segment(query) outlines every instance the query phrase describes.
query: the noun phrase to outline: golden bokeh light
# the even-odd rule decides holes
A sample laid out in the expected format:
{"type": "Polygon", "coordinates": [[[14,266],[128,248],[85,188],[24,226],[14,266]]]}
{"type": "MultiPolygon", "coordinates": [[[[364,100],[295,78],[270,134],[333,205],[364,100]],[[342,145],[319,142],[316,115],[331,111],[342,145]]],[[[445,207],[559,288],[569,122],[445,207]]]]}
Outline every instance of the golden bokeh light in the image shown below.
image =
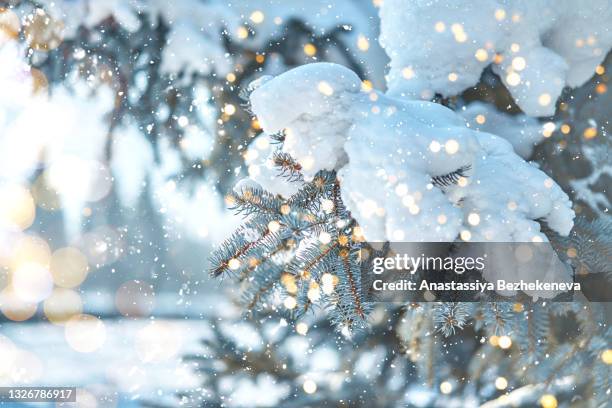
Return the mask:
{"type": "Polygon", "coordinates": [[[317,49],[315,45],[311,43],[306,43],[303,48],[304,54],[311,57],[315,55],[317,51],[317,49]]]}
{"type": "Polygon", "coordinates": [[[297,333],[303,336],[305,336],[307,333],[309,328],[307,324],[303,322],[298,322],[300,323],[297,323],[295,328],[297,333]]]}
{"type": "Polygon", "coordinates": [[[35,181],[32,186],[31,192],[36,204],[42,209],[49,211],[56,211],[61,208],[61,204],[59,196],[56,190],[51,187],[47,184],[45,176],[41,174],[35,181]]]}
{"type": "Polygon", "coordinates": [[[406,79],[410,79],[414,78],[415,74],[414,69],[413,71],[412,67],[404,67],[402,70],[402,76],[406,79]]]}
{"type": "Polygon", "coordinates": [[[238,27],[238,28],[236,33],[239,39],[245,39],[248,37],[249,33],[247,28],[243,26],[238,27]]]}
{"type": "Polygon", "coordinates": [[[369,40],[365,36],[360,34],[358,37],[357,41],[357,45],[360,50],[364,52],[368,50],[370,46],[369,40]]]}
{"type": "Polygon", "coordinates": [[[512,345],[512,341],[510,337],[506,335],[499,337],[499,347],[503,349],[509,349],[512,345]]]}
{"type": "Polygon", "coordinates": [[[260,24],[264,21],[265,17],[264,13],[262,11],[258,10],[256,10],[251,13],[250,17],[249,17],[252,22],[256,24],[260,24]]]}
{"type": "Polygon", "coordinates": [[[48,267],[51,259],[51,251],[46,241],[39,237],[31,235],[23,235],[16,239],[16,240],[11,247],[12,254],[11,255],[10,266],[15,270],[25,263],[36,263],[44,267],[48,267]]]}
{"type": "Polygon", "coordinates": [[[440,391],[444,394],[449,394],[452,392],[453,388],[452,384],[451,383],[447,381],[443,381],[440,385],[440,391]]]}
{"type": "Polygon", "coordinates": [[[307,394],[311,394],[315,393],[317,389],[317,384],[312,380],[308,379],[304,381],[303,385],[303,389],[307,394]]]}
{"type": "Polygon", "coordinates": [[[64,24],[50,16],[41,9],[37,9],[25,18],[24,28],[25,38],[31,48],[40,51],[49,51],[58,47],[61,43],[63,39],[64,24]]]}
{"type": "Polygon", "coordinates": [[[485,49],[481,48],[480,48],[476,51],[475,56],[475,57],[478,61],[482,62],[487,61],[489,57],[488,53],[485,49]]]}
{"type": "Polygon", "coordinates": [[[594,127],[588,127],[583,131],[583,135],[585,139],[592,139],[596,137],[598,133],[597,129],[594,127]]]}
{"type": "Polygon", "coordinates": [[[328,82],[324,81],[320,81],[317,86],[318,91],[324,95],[329,96],[333,95],[334,91],[334,89],[328,82]]]}
{"type": "Polygon", "coordinates": [[[73,316],[81,314],[83,310],[83,304],[80,295],[73,290],[61,288],[56,288],[51,295],[44,301],[43,308],[45,315],[49,321],[55,324],[62,325],[73,316]]]}
{"type": "Polygon", "coordinates": [[[555,396],[551,394],[546,394],[541,397],[539,401],[540,405],[544,408],[557,408],[558,404],[557,400],[555,396]]]}
{"type": "Polygon", "coordinates": [[[33,93],[36,94],[45,94],[48,92],[49,84],[46,75],[40,70],[36,68],[31,68],[30,73],[32,79],[33,93]]]}
{"type": "Polygon", "coordinates": [[[34,200],[29,190],[22,186],[14,184],[9,184],[5,185],[0,185],[0,197],[3,197],[0,201],[0,225],[15,227],[21,230],[24,230],[31,226],[35,218],[36,210],[34,200]]]}
{"type": "Polygon", "coordinates": [[[81,284],[86,279],[88,272],[88,266],[87,259],[78,249],[71,247],[64,247],[55,251],[51,257],[50,268],[54,283],[58,286],[65,288],[73,288],[81,284]]]}
{"type": "Polygon", "coordinates": [[[18,322],[24,321],[29,319],[36,313],[37,307],[37,303],[27,302],[18,297],[11,288],[5,288],[0,294],[0,310],[7,319],[18,322]]]}
{"type": "Polygon", "coordinates": [[[7,41],[17,39],[19,35],[20,27],[20,21],[18,16],[12,10],[0,7],[0,45],[7,41]]]}

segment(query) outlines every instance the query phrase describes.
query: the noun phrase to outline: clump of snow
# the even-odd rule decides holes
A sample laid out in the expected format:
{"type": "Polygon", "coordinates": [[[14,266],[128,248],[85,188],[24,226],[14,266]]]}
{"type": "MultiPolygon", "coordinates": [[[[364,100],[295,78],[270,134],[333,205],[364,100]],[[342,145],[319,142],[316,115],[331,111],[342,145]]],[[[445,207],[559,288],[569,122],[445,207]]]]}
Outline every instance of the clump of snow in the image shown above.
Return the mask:
{"type": "Polygon", "coordinates": [[[273,162],[273,154],[276,146],[271,141],[269,135],[263,133],[255,138],[248,147],[244,156],[248,171],[249,177],[266,191],[286,197],[289,197],[298,191],[299,183],[287,183],[279,182],[279,171],[273,162]]]}
{"type": "Polygon", "coordinates": [[[520,114],[512,115],[501,112],[491,105],[480,102],[473,102],[458,111],[466,120],[469,127],[475,130],[493,133],[504,138],[511,143],[516,153],[525,159],[529,158],[533,151],[534,146],[544,139],[545,126],[535,119],[524,114],[520,114]]]}
{"type": "Polygon", "coordinates": [[[349,109],[352,96],[359,93],[362,81],[350,70],[331,63],[317,63],[304,65],[280,75],[277,80],[266,82],[252,92],[250,99],[253,111],[257,114],[263,130],[269,134],[285,131],[285,139],[283,150],[299,161],[306,177],[311,177],[323,168],[333,168],[343,160],[342,147],[344,136],[353,121],[349,109]],[[316,119],[332,114],[335,120],[322,122],[316,119]]]}
{"type": "Polygon", "coordinates": [[[468,128],[461,117],[445,107],[430,102],[400,100],[375,91],[361,91],[357,86],[358,80],[348,69],[338,65],[326,63],[299,67],[264,83],[251,94],[252,109],[268,133],[286,129],[289,141],[284,143],[282,149],[293,156],[311,174],[319,169],[338,170],[343,200],[364,231],[366,238],[371,241],[451,241],[455,239],[491,241],[521,241],[546,240],[536,219],[545,219],[551,228],[566,235],[572,227],[574,214],[568,197],[559,186],[538,169],[515,154],[512,145],[502,138],[468,128]],[[435,183],[434,179],[454,172],[462,168],[465,177],[456,177],[455,183],[435,183]],[[328,95],[320,93],[317,86],[324,80],[334,91],[328,95]]]}
{"type": "MultiPolygon", "coordinates": [[[[228,53],[224,45],[225,36],[239,46],[249,50],[262,50],[273,38],[283,38],[286,34],[286,25],[294,20],[304,21],[304,25],[318,35],[342,29],[341,37],[347,48],[343,51],[350,55],[363,71],[369,74],[378,74],[384,71],[386,56],[376,40],[379,28],[377,19],[371,19],[375,10],[371,0],[339,0],[332,3],[324,0],[296,0],[289,2],[262,0],[229,3],[221,0],[206,1],[190,0],[171,2],[164,0],[110,0],[106,1],[92,0],[41,0],[41,5],[51,17],[62,22],[64,38],[74,38],[80,25],[91,28],[112,17],[118,25],[130,32],[136,32],[141,26],[141,16],[156,25],[160,18],[169,30],[167,43],[163,50],[161,71],[168,74],[186,73],[186,78],[193,74],[208,75],[212,73],[224,75],[232,71],[237,63],[236,55],[228,53]]],[[[20,10],[24,16],[31,11],[31,7],[25,6],[20,10]]],[[[383,75],[367,75],[379,79],[383,75]]]]}
{"type": "Polygon", "coordinates": [[[569,0],[502,1],[490,0],[478,0],[459,5],[452,1],[386,0],[381,7],[381,32],[380,41],[391,59],[388,85],[393,94],[400,94],[415,98],[430,99],[436,92],[446,96],[455,95],[477,83],[483,70],[491,64],[523,111],[530,116],[549,116],[555,112],[555,102],[565,86],[578,87],[592,76],[596,67],[605,57],[612,44],[612,32],[609,28],[609,22],[612,18],[612,10],[607,0],[593,0],[587,4],[569,0]]]}
{"type": "Polygon", "coordinates": [[[244,191],[250,189],[256,190],[260,190],[262,188],[260,184],[250,178],[243,178],[236,183],[233,188],[234,193],[239,194],[243,194],[244,191]]]}

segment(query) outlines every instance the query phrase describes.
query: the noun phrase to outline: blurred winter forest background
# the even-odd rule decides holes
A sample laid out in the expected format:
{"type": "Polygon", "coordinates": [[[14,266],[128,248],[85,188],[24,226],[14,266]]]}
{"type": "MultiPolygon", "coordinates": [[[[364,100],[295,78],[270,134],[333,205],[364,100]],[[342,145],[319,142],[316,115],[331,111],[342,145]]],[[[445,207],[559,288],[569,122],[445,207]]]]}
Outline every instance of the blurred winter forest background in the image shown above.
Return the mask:
{"type": "MultiPolygon", "coordinates": [[[[371,331],[349,336],[336,330],[319,312],[297,321],[283,312],[246,317],[240,284],[209,278],[210,254],[244,219],[228,210],[236,181],[263,172],[260,163],[273,148],[249,104],[250,82],[306,64],[325,61],[341,64],[359,76],[361,92],[388,91],[397,97],[438,102],[456,111],[471,129],[495,133],[509,141],[518,155],[539,167],[570,196],[578,220],[609,220],[612,177],[609,134],[612,99],[607,88],[612,62],[611,8],[607,1],[475,1],[460,5],[449,2],[374,0],[303,1],[131,0],[0,0],[0,385],[79,386],[77,407],[139,406],[405,406],[525,406],[603,406],[608,402],[611,355],[607,311],[588,312],[574,304],[553,315],[573,314],[582,330],[546,369],[525,380],[509,361],[522,354],[515,331],[487,325],[487,319],[504,322],[504,313],[524,313],[520,306],[482,316],[483,324],[463,330],[463,336],[434,340],[448,315],[456,320],[446,328],[461,331],[473,310],[411,305],[392,311],[374,308],[371,331]],[[588,369],[602,381],[585,385],[569,374],[588,369]]],[[[567,330],[536,313],[543,323],[526,329],[538,331],[526,347],[538,356],[516,362],[520,367],[545,365],[547,330],[567,330]]],[[[611,231],[606,225],[591,235],[609,252],[611,231]]]]}

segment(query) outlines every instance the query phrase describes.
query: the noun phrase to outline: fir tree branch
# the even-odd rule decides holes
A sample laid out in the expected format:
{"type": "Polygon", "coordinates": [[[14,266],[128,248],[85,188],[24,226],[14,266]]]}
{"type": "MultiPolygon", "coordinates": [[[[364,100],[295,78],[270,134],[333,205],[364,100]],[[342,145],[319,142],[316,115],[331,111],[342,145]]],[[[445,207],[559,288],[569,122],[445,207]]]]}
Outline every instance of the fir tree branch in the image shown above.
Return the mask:
{"type": "Polygon", "coordinates": [[[273,154],[273,162],[275,166],[279,169],[279,176],[286,178],[290,182],[303,181],[303,176],[301,172],[302,166],[291,157],[291,155],[281,151],[275,151],[273,154]]]}
{"type": "Polygon", "coordinates": [[[230,205],[229,209],[234,210],[238,214],[250,215],[255,214],[261,215],[264,214],[281,214],[281,207],[283,203],[279,198],[259,188],[245,187],[239,192],[241,193],[232,192],[228,195],[227,200],[230,205]]]}
{"type": "Polygon", "coordinates": [[[431,183],[435,186],[440,188],[443,187],[447,187],[454,184],[457,184],[461,178],[467,177],[467,173],[471,168],[470,164],[462,167],[452,172],[447,174],[431,177],[431,183]]]}

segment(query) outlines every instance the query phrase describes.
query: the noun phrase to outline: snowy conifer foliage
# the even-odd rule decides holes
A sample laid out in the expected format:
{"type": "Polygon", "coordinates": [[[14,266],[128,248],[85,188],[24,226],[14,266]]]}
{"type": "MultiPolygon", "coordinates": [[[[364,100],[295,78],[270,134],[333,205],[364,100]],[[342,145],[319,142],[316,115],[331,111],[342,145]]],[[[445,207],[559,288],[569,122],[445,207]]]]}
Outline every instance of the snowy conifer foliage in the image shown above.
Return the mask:
{"type": "Polygon", "coordinates": [[[282,131],[285,136],[281,151],[293,157],[300,166],[306,179],[311,179],[320,170],[337,171],[344,203],[362,228],[366,239],[373,241],[452,241],[461,234],[465,240],[528,241],[536,239],[545,240],[535,219],[544,219],[554,231],[566,236],[571,229],[574,216],[568,196],[545,174],[519,157],[505,139],[483,132],[476,132],[466,127],[462,118],[443,106],[428,102],[396,99],[375,91],[362,91],[359,78],[349,70],[338,65],[321,63],[299,67],[265,83],[251,93],[251,105],[265,132],[272,134],[282,131]],[[467,222],[471,213],[480,218],[479,222],[467,222]]]}
{"type": "MultiPolygon", "coordinates": [[[[576,217],[569,195],[536,164],[526,161],[539,140],[550,137],[557,126],[550,121],[543,125],[529,116],[551,115],[564,85],[578,86],[589,79],[611,45],[596,2],[584,17],[603,49],[594,47],[573,66],[567,63],[576,59],[558,25],[573,9],[569,2],[552,14],[552,4],[542,4],[537,11],[522,3],[503,5],[491,1],[457,8],[447,2],[386,2],[381,7],[381,41],[391,59],[386,92],[374,90],[349,68],[330,63],[314,63],[300,66],[275,77],[263,76],[248,87],[250,109],[264,131],[247,148],[248,178],[237,184],[229,200],[234,210],[248,217],[248,222],[223,244],[213,257],[213,275],[236,275],[244,290],[244,305],[249,314],[287,310],[300,321],[319,305],[339,332],[361,345],[360,333],[376,327],[376,305],[363,295],[360,271],[359,250],[375,251],[366,241],[411,241],[542,242],[550,239],[563,258],[569,253],[574,270],[605,271],[609,250],[591,252],[581,240],[606,242],[609,219],[582,225],[568,238],[576,217]],[[461,100],[451,100],[446,104],[459,107],[459,113],[426,99],[454,96],[478,82],[483,71],[489,64],[502,81],[490,80],[494,87],[504,85],[518,107],[527,114],[510,115],[478,101],[465,106],[461,100]],[[454,42],[440,35],[447,30],[454,35],[454,42]]],[[[597,304],[540,304],[531,305],[500,303],[443,303],[394,309],[386,320],[409,352],[415,370],[406,377],[417,378],[426,386],[438,385],[443,396],[423,396],[422,406],[443,406],[456,384],[441,379],[454,365],[436,357],[454,336],[469,328],[477,333],[489,333],[491,346],[505,350],[516,346],[519,356],[515,361],[497,362],[511,371],[522,366],[530,385],[488,403],[493,406],[541,404],[546,407],[585,389],[594,390],[593,404],[605,399],[608,368],[584,354],[568,350],[566,341],[550,330],[573,320],[588,349],[598,349],[610,330],[604,325],[589,325],[570,309],[576,306],[595,314],[603,313],[597,304]],[[589,360],[598,370],[585,381],[560,374],[589,360]],[[528,390],[548,376],[544,388],[555,395],[528,390]],[[560,380],[551,388],[551,378],[560,380]]],[[[458,385],[459,405],[474,405],[469,387],[487,393],[477,379],[458,385]]],[[[473,359],[463,379],[485,369],[473,359]]],[[[499,376],[494,388],[505,391],[509,379],[499,376]]],[[[486,345],[474,347],[486,355],[498,354],[486,345]]],[[[366,396],[350,400],[351,404],[368,406],[366,396]]],[[[397,398],[380,406],[395,406],[401,398],[397,398]]],[[[304,397],[303,404],[317,401],[304,397]]],[[[382,254],[394,247],[383,247],[382,254]]]]}
{"type": "Polygon", "coordinates": [[[530,0],[0,0],[0,386],[76,386],[77,405],[105,407],[508,407],[604,407],[611,398],[612,350],[609,307],[612,257],[610,126],[612,94],[608,89],[612,62],[612,9],[606,0],[530,0]],[[417,294],[389,289],[390,300],[374,289],[373,281],[396,271],[373,260],[391,260],[405,248],[436,248],[444,259],[457,260],[484,243],[490,260],[501,244],[502,261],[472,278],[470,269],[416,270],[417,280],[446,271],[440,284],[452,283],[457,274],[483,285],[500,279],[584,284],[577,290],[501,289],[466,297],[462,289],[426,289],[417,294]],[[530,250],[540,245],[555,256],[542,260],[530,250]]]}
{"type": "Polygon", "coordinates": [[[500,77],[521,109],[530,116],[551,116],[555,111],[556,101],[565,86],[574,87],[584,84],[592,75],[595,69],[604,59],[612,44],[612,33],[608,27],[612,12],[606,0],[592,0],[585,2],[544,0],[528,1],[510,1],[478,0],[459,5],[448,1],[412,1],[393,0],[384,2],[381,8],[381,41],[390,58],[389,86],[394,92],[413,98],[430,99],[436,92],[446,96],[455,95],[478,82],[483,71],[489,64],[500,77]]]}

